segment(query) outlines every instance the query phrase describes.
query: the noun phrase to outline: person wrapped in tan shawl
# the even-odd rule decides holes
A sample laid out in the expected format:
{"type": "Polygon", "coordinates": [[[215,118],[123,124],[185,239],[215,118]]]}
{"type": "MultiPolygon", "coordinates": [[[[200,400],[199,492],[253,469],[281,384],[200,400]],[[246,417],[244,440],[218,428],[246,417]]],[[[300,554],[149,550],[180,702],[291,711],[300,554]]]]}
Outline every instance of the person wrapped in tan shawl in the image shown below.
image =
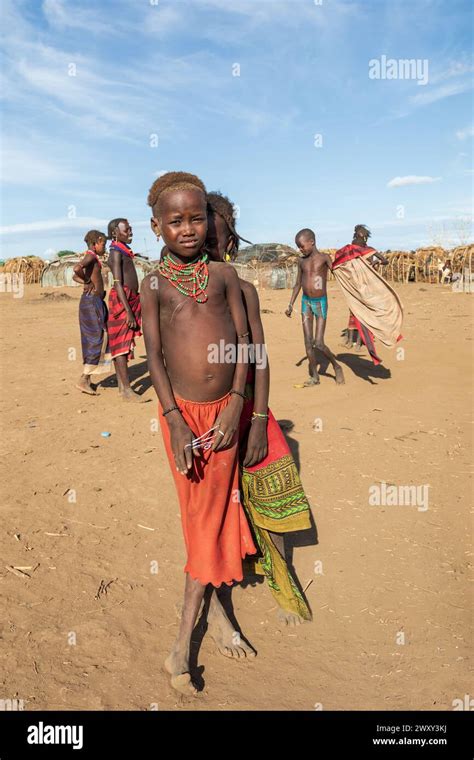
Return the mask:
{"type": "Polygon", "coordinates": [[[371,232],[364,225],[356,225],[352,244],[347,245],[337,251],[334,259],[332,271],[347,301],[352,317],[351,323],[356,328],[361,340],[367,348],[375,365],[382,363],[375,350],[375,338],[379,339],[385,346],[392,347],[402,338],[401,331],[403,319],[403,306],[397,294],[372,265],[376,259],[385,264],[385,258],[373,248],[366,246],[371,232]]]}

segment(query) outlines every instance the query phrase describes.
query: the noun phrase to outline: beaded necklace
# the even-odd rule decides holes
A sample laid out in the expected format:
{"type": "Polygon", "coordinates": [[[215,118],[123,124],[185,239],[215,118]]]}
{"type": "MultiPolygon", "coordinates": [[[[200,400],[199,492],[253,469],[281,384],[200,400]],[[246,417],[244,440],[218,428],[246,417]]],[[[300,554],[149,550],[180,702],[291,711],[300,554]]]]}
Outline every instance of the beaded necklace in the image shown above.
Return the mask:
{"type": "Polygon", "coordinates": [[[198,303],[203,303],[208,300],[208,296],[205,291],[208,285],[209,273],[207,262],[209,258],[205,252],[197,261],[182,264],[178,263],[167,252],[158,266],[158,270],[163,277],[182,294],[193,299],[198,303]]]}
{"type": "Polygon", "coordinates": [[[131,248],[128,245],[116,240],[113,240],[110,246],[110,252],[114,249],[117,250],[131,258],[135,258],[135,255],[131,248]]]}
{"type": "Polygon", "coordinates": [[[84,255],[85,255],[88,253],[92,255],[96,260],[99,267],[100,268],[102,268],[102,263],[95,251],[93,251],[90,249],[88,249],[84,255]]]}

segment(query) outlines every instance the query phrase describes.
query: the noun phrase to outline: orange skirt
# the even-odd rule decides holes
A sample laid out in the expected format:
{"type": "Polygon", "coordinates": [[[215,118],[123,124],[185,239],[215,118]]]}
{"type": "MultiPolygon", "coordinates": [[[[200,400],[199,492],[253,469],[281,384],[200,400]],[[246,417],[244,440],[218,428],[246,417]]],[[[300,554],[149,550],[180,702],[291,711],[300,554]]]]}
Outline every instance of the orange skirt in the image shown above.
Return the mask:
{"type": "MultiPolygon", "coordinates": [[[[171,445],[170,433],[166,419],[162,415],[162,409],[159,405],[159,417],[165,446],[178,494],[184,538],[187,551],[187,560],[184,571],[204,585],[211,584],[216,587],[243,580],[242,559],[247,555],[255,554],[256,550],[248,523],[240,500],[238,458],[238,438],[237,433],[232,446],[218,452],[194,450],[193,466],[187,476],[177,472],[171,445]]],[[[176,396],[176,402],[186,423],[196,437],[203,435],[213,426],[217,417],[230,401],[231,395],[227,394],[223,398],[209,402],[198,402],[183,400],[176,396]]]]}

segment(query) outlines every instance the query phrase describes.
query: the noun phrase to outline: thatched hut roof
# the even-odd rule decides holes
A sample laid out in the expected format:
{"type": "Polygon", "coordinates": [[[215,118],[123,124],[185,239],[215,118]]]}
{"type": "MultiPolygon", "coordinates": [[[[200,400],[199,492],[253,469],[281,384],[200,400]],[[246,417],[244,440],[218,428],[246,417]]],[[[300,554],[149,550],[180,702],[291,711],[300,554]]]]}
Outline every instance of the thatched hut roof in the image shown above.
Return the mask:
{"type": "Polygon", "coordinates": [[[299,256],[296,250],[287,245],[275,243],[268,243],[264,244],[256,244],[242,249],[233,263],[240,278],[253,284],[257,287],[277,289],[293,287],[296,280],[297,268],[296,262],[299,256]]]}
{"type": "Polygon", "coordinates": [[[28,256],[24,257],[17,257],[5,260],[0,268],[0,273],[15,275],[22,275],[24,284],[31,284],[38,283],[41,278],[42,272],[45,266],[45,262],[40,257],[34,256],[28,256]]]}
{"type": "Polygon", "coordinates": [[[236,263],[243,264],[254,260],[260,263],[270,263],[285,259],[289,256],[298,256],[298,252],[293,248],[284,244],[274,243],[265,243],[252,245],[240,250],[236,259],[236,263]]]}
{"type": "MultiPolygon", "coordinates": [[[[241,250],[234,262],[240,278],[251,282],[257,287],[276,289],[294,287],[297,275],[297,263],[301,255],[297,250],[288,245],[276,243],[268,243],[264,244],[256,244],[241,250]]],[[[321,249],[323,253],[328,253],[333,259],[336,249],[321,249]]],[[[330,272],[329,279],[334,276],[330,272]]]]}
{"type": "Polygon", "coordinates": [[[384,254],[389,262],[379,270],[386,279],[397,282],[419,281],[429,283],[438,283],[440,267],[449,261],[453,273],[464,273],[466,269],[471,273],[473,264],[474,245],[467,245],[451,249],[444,249],[439,246],[429,246],[420,248],[415,251],[391,251],[384,254]]]}

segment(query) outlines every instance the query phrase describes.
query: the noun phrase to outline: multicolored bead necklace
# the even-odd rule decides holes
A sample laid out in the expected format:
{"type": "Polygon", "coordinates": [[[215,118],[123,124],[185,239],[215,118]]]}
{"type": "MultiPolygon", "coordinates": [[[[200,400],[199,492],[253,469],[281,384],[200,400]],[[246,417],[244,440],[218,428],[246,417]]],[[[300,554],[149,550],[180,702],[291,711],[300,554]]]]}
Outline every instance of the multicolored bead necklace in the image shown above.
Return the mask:
{"type": "Polygon", "coordinates": [[[209,273],[207,262],[208,262],[208,254],[203,254],[196,262],[179,264],[167,252],[158,266],[158,270],[163,277],[182,294],[193,299],[198,303],[204,303],[208,300],[208,296],[205,291],[208,285],[209,273]]]}
{"type": "Polygon", "coordinates": [[[114,249],[126,255],[131,258],[135,258],[135,254],[129,246],[117,240],[113,240],[110,246],[110,252],[114,249]]]}

